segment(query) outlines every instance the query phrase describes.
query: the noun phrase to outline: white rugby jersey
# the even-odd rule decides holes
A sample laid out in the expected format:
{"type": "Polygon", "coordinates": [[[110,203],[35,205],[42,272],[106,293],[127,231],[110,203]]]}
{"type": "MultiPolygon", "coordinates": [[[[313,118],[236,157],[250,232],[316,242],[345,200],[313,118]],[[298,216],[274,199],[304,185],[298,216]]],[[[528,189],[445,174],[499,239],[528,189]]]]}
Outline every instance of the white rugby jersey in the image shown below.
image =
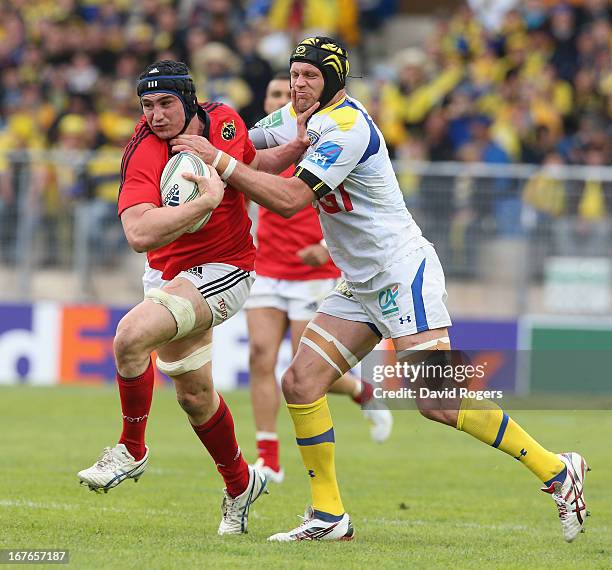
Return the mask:
{"type": "MultiPolygon", "coordinates": [[[[314,114],[309,120],[308,131],[312,144],[300,161],[296,174],[302,168],[313,174],[332,191],[316,200],[324,236],[333,261],[342,271],[348,281],[365,282],[397,260],[428,243],[406,207],[391,163],[383,136],[361,103],[346,96],[337,103],[314,114]]],[[[295,112],[290,103],[256,123],[250,136],[257,147],[274,147],[290,141],[296,137],[297,127],[295,112]]]]}

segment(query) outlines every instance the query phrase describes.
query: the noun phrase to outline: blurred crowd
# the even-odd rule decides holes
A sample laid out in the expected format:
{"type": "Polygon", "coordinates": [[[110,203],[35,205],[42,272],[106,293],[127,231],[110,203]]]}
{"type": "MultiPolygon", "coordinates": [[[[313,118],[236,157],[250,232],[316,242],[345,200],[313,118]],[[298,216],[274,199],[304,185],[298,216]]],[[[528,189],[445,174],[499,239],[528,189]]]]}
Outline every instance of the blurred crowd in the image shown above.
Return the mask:
{"type": "MultiPolygon", "coordinates": [[[[291,47],[301,38],[317,33],[337,37],[349,48],[356,77],[349,83],[349,92],[364,102],[383,131],[392,155],[401,164],[409,160],[551,164],[609,164],[610,119],[612,115],[612,81],[610,11],[607,0],[585,0],[570,3],[541,0],[468,0],[450,14],[436,16],[431,32],[423,44],[375,59],[369,46],[384,52],[386,24],[398,10],[399,0],[27,0],[0,0],[0,245],[15,234],[13,223],[20,203],[15,194],[26,176],[39,210],[38,221],[47,253],[45,263],[57,264],[62,250],[56,243],[73,230],[65,204],[87,200],[93,234],[92,242],[99,252],[112,251],[120,238],[103,230],[114,214],[120,155],[141,111],[135,92],[136,77],[149,63],[160,58],[187,61],[196,82],[199,99],[223,101],[237,109],[250,127],[261,117],[266,85],[274,72],[286,68],[291,47]],[[19,168],[26,149],[43,152],[33,168],[19,168]],[[86,161],[81,159],[83,150],[91,153],[86,161]]],[[[423,186],[408,170],[400,176],[407,199],[423,186]]],[[[607,186],[601,189],[598,208],[612,212],[612,197],[607,186]]],[[[541,194],[532,190],[527,196],[537,206],[541,194]]],[[[581,204],[565,200],[562,213],[581,204]]],[[[9,261],[11,248],[3,247],[2,256],[9,261]]],[[[418,206],[427,213],[426,198],[418,206]]]]}
{"type": "Polygon", "coordinates": [[[601,160],[609,160],[607,142],[612,111],[612,74],[610,14],[607,0],[585,0],[580,7],[558,2],[548,7],[543,0],[504,0],[492,2],[473,0],[459,8],[450,18],[438,20],[424,48],[407,49],[395,55],[392,68],[381,69],[381,78],[371,98],[371,104],[389,142],[400,156],[437,161],[443,160],[480,161],[487,163],[523,162],[540,164],[552,153],[557,153],[567,163],[586,163],[589,149],[596,147],[606,154],[601,160]]]}

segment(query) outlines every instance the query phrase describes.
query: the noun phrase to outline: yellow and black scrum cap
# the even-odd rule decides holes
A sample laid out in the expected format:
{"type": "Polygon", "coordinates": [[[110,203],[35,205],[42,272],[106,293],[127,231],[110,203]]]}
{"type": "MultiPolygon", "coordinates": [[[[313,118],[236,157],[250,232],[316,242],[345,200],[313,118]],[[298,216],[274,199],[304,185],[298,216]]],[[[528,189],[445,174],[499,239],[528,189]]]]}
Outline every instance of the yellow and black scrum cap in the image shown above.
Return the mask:
{"type": "Polygon", "coordinates": [[[316,66],[322,73],[324,80],[324,89],[319,100],[322,108],[333,98],[338,91],[344,88],[349,70],[349,64],[347,51],[333,39],[328,37],[317,36],[304,39],[297,45],[290,57],[290,65],[296,62],[305,62],[316,66]]]}

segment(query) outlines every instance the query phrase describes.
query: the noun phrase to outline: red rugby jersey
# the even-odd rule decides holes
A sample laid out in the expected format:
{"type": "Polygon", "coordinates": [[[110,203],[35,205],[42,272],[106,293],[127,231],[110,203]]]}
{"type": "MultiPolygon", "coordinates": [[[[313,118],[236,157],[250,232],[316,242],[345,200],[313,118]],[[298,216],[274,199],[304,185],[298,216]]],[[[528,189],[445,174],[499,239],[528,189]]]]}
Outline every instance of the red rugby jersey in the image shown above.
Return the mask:
{"type": "MultiPolygon", "coordinates": [[[[258,241],[256,263],[256,271],[258,275],[287,280],[305,280],[335,278],[340,277],[340,272],[331,260],[319,267],[313,267],[305,264],[297,255],[298,251],[310,245],[318,244],[323,236],[316,210],[312,206],[308,206],[292,217],[287,219],[262,207],[259,208],[257,236],[258,241]]],[[[295,167],[291,166],[280,175],[289,178],[293,175],[295,167]]]]}
{"type": "MultiPolygon", "coordinates": [[[[173,242],[147,253],[148,262],[152,268],[160,270],[164,279],[171,280],[181,271],[207,263],[227,263],[248,271],[254,268],[255,250],[250,232],[251,223],[246,210],[243,195],[228,185],[222,203],[214,210],[207,224],[200,230],[194,233],[185,233],[173,242]]],[[[170,156],[170,147],[167,141],[160,139],[152,132],[143,115],[136,127],[134,135],[124,151],[121,170],[121,180],[118,201],[119,216],[129,207],[142,203],[151,203],[161,207],[160,181],[162,172],[170,156]]],[[[249,138],[246,126],[238,114],[228,106],[220,103],[205,103],[200,105],[210,118],[209,139],[212,144],[247,165],[253,161],[256,151],[249,138]]]]}

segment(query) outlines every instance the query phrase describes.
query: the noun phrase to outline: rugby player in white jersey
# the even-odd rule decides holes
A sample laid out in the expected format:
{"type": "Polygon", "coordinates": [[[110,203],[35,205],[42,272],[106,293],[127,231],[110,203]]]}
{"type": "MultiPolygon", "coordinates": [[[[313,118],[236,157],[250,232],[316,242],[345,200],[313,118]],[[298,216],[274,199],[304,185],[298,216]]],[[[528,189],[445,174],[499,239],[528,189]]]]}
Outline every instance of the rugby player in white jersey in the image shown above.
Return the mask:
{"type": "MultiPolygon", "coordinates": [[[[310,480],[312,501],[301,526],[269,537],[272,541],[321,540],[351,540],[355,533],[341,500],[335,472],[334,451],[334,430],[325,395],[332,383],[374,348],[381,336],[391,339],[399,361],[447,364],[450,345],[447,328],[452,324],[445,305],[445,277],[433,246],[425,239],[405,206],[382,135],[360,103],[346,95],[345,82],[349,67],[346,51],[331,38],[315,37],[302,40],[290,57],[292,103],[281,110],[282,121],[270,121],[263,136],[279,145],[295,136],[295,121],[289,120],[292,108],[299,113],[318,101],[320,105],[307,124],[311,142],[291,180],[256,171],[236,161],[198,136],[182,135],[170,141],[174,151],[193,150],[247,197],[288,218],[315,200],[327,246],[334,262],[343,272],[345,281],[325,299],[303,334],[298,351],[282,380],[283,391],[295,428],[297,442],[310,480]]],[[[556,454],[541,446],[491,400],[416,398],[418,409],[427,418],[449,425],[509,454],[533,472],[556,503],[565,540],[572,541],[582,529],[587,514],[583,491],[584,476],[588,468],[583,457],[575,452],[556,454]]]]}
{"type": "MultiPolygon", "coordinates": [[[[256,281],[244,306],[246,310],[250,353],[249,362],[251,398],[255,423],[258,458],[256,464],[271,482],[280,483],[284,480],[284,471],[280,463],[279,443],[276,431],[276,422],[280,404],[280,395],[275,375],[280,346],[285,335],[289,330],[292,350],[296,352],[305,327],[314,316],[321,301],[337,284],[340,272],[331,260],[324,242],[318,216],[314,208],[308,206],[289,219],[263,208],[259,208],[257,231],[256,281]]],[[[373,397],[373,386],[348,373],[332,385],[330,392],[347,395],[357,404],[361,405],[365,417],[370,423],[370,433],[373,440],[381,444],[389,437],[392,429],[392,414],[381,402],[373,397]]],[[[281,115],[274,113],[291,101],[288,72],[272,78],[267,88],[263,109],[278,122],[281,115]]],[[[256,148],[267,148],[263,126],[257,125],[249,131],[249,136],[257,139],[256,148]]],[[[288,179],[293,176],[296,165],[292,165],[280,174],[288,179]]],[[[269,118],[262,122],[266,125],[272,122],[269,118]]]]}

